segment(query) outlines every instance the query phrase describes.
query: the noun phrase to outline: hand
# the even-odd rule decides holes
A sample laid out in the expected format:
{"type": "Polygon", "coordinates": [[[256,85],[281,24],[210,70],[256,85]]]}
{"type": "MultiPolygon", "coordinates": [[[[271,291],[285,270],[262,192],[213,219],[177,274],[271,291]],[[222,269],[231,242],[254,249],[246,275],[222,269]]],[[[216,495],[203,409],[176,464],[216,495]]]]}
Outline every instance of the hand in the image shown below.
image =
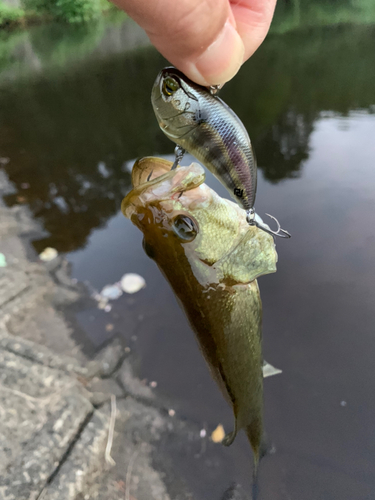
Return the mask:
{"type": "Polygon", "coordinates": [[[269,29],[277,0],[113,0],[117,5],[128,13],[138,24],[144,28],[155,47],[174,65],[194,81],[205,86],[226,83],[237,73],[243,63],[253,54],[263,41],[269,29]]]}

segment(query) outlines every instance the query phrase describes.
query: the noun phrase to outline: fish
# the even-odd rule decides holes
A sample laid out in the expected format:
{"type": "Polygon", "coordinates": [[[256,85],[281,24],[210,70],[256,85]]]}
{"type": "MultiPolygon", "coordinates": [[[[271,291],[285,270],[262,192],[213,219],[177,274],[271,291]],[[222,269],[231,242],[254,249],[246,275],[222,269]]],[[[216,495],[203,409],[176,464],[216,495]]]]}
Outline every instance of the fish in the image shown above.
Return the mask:
{"type": "Polygon", "coordinates": [[[230,200],[222,198],[205,184],[205,169],[197,163],[171,170],[172,162],[157,157],[147,157],[136,161],[132,171],[133,190],[122,201],[122,213],[143,232],[143,247],[147,255],[154,260],[171,286],[195,333],[199,345],[213,377],[234,411],[234,429],[224,437],[223,444],[231,445],[240,429],[244,429],[252,446],[255,467],[261,458],[264,439],[263,419],[262,330],[262,306],[257,277],[276,271],[277,254],[272,236],[256,227],[248,225],[244,211],[230,200]]]}
{"type": "Polygon", "coordinates": [[[151,101],[159,126],[166,136],[178,145],[176,152],[176,161],[172,168],[177,166],[185,151],[189,152],[209,170],[220,181],[240,207],[246,211],[248,225],[255,225],[275,236],[290,237],[289,233],[281,228],[276,219],[270,215],[277,223],[278,227],[277,231],[270,230],[269,226],[256,219],[254,206],[257,188],[257,164],[255,155],[248,132],[240,119],[226,103],[206,88],[195,83],[189,79],[180,71],[173,67],[167,67],[160,71],[153,85],[151,96],[151,101]]]}
{"type": "Polygon", "coordinates": [[[240,119],[229,106],[217,96],[210,93],[208,89],[195,83],[189,79],[180,71],[173,67],[167,67],[160,71],[153,86],[151,100],[155,114],[161,129],[167,137],[193,155],[209,169],[213,174],[224,186],[239,205],[246,210],[252,209],[255,202],[257,183],[257,165],[255,156],[248,133],[240,119]]]}

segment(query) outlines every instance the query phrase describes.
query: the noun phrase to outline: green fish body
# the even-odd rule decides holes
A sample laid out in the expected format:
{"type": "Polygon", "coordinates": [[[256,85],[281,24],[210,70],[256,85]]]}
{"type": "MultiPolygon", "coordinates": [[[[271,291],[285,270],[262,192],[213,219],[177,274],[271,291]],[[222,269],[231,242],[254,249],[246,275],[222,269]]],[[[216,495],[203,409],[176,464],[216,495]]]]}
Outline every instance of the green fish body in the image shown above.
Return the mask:
{"type": "Polygon", "coordinates": [[[254,226],[249,226],[246,221],[246,214],[234,203],[220,197],[204,183],[205,177],[204,170],[198,163],[172,170],[170,161],[150,157],[137,161],[133,168],[132,179],[134,188],[122,202],[122,211],[144,234],[143,246],[146,252],[156,262],[175,292],[195,332],[201,349],[213,376],[233,409],[235,420],[234,430],[224,438],[224,444],[231,445],[239,429],[245,429],[253,450],[255,463],[258,463],[263,432],[262,317],[262,306],[256,277],[276,271],[277,254],[272,236],[254,226]]]}

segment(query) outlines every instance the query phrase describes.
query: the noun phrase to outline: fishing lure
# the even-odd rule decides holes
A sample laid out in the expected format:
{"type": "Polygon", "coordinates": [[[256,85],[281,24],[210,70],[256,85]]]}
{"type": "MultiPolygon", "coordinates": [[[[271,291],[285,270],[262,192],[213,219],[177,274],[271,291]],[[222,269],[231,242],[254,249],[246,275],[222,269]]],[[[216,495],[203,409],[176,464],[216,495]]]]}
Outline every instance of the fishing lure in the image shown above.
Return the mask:
{"type": "Polygon", "coordinates": [[[277,230],[273,231],[256,217],[254,207],[257,184],[257,167],[255,155],[247,131],[239,118],[216,94],[219,86],[211,87],[211,91],[191,81],[181,72],[173,67],[166,67],[159,73],[153,86],[151,100],[160,127],[167,137],[176,143],[175,154],[175,161],[171,169],[177,168],[186,151],[192,154],[207,167],[226,188],[239,205],[246,210],[248,224],[253,225],[275,236],[289,238],[290,234],[281,228],[277,220],[273,216],[266,214],[277,222],[277,230]]]}

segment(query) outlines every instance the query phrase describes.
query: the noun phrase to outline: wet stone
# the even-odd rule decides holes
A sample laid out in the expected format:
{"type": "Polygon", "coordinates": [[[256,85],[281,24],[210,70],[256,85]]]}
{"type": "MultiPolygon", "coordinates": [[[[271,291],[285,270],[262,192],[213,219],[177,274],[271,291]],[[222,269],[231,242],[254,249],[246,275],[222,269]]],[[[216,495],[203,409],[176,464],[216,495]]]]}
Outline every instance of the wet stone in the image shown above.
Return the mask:
{"type": "Polygon", "coordinates": [[[83,390],[75,379],[60,371],[30,361],[11,352],[0,350],[0,454],[2,458],[0,462],[0,493],[8,500],[27,500],[37,498],[46,481],[54,472],[58,464],[93,409],[83,390]]]}
{"type": "Polygon", "coordinates": [[[41,497],[44,500],[74,500],[81,497],[87,490],[87,483],[103,469],[105,468],[105,450],[107,442],[110,415],[107,409],[107,412],[96,411],[92,416],[80,435],[66,460],[58,471],[56,475],[48,486],[43,489],[41,497]]]}
{"type": "MultiPolygon", "coordinates": [[[[21,356],[29,361],[33,361],[39,364],[68,372],[73,372],[82,375],[86,375],[88,372],[87,368],[80,365],[75,358],[54,354],[51,350],[46,347],[28,340],[12,335],[8,334],[4,325],[0,330],[0,349],[21,356]]],[[[0,359],[4,359],[5,354],[0,352],[0,359]]]]}
{"type": "Polygon", "coordinates": [[[30,285],[30,281],[28,275],[22,271],[18,271],[14,269],[6,268],[2,268],[0,275],[0,308],[6,304],[26,290],[30,285]]]}
{"type": "Polygon", "coordinates": [[[99,406],[106,402],[110,400],[112,395],[114,395],[121,398],[124,394],[122,389],[114,379],[108,378],[103,379],[103,378],[94,377],[86,386],[86,389],[91,393],[90,398],[91,403],[95,406],[99,406]]]}
{"type": "MultiPolygon", "coordinates": [[[[155,468],[154,463],[156,443],[165,440],[171,425],[170,418],[153,408],[129,397],[117,402],[117,413],[113,443],[111,451],[111,456],[116,464],[92,479],[92,483],[88,487],[85,498],[103,500],[123,500],[124,498],[142,500],[193,500],[193,497],[184,484],[174,475],[169,476],[169,471],[155,468]],[[170,493],[167,484],[170,480],[178,485],[177,494],[170,493]]],[[[165,458],[163,454],[161,462],[165,463],[165,458]]]]}
{"type": "Polygon", "coordinates": [[[100,370],[99,375],[103,377],[108,377],[112,375],[114,371],[118,368],[121,362],[124,358],[126,354],[123,344],[120,339],[116,338],[100,352],[96,359],[96,360],[100,365],[100,370]]]}
{"type": "Polygon", "coordinates": [[[118,380],[121,385],[126,393],[138,398],[149,400],[153,400],[155,396],[151,388],[144,383],[138,378],[134,374],[133,369],[130,358],[126,358],[123,363],[119,371],[118,376],[118,380]]]}

